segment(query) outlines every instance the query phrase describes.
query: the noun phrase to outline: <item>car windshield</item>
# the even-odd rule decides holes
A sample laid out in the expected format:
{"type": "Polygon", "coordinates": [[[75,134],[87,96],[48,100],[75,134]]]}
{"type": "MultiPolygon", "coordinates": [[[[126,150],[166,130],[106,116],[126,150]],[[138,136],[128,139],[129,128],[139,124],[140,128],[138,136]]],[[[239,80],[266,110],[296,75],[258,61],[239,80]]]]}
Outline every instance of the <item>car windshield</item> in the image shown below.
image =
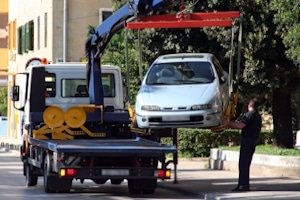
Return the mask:
{"type": "Polygon", "coordinates": [[[168,85],[189,84],[196,84],[211,83],[214,79],[214,75],[212,67],[209,62],[175,62],[171,63],[162,63],[153,65],[147,75],[146,84],[151,85],[168,85]]]}

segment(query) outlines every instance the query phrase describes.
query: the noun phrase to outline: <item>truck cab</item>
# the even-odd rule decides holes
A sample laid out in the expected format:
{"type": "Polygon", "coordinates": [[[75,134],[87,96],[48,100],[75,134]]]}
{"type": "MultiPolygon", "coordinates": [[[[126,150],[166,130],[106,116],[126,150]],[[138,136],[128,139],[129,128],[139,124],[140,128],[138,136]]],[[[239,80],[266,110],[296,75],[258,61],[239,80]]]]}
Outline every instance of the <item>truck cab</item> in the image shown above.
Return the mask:
{"type": "MultiPolygon", "coordinates": [[[[20,111],[19,114],[20,120],[18,125],[20,128],[19,136],[24,136],[24,131],[30,126],[36,127],[44,124],[45,110],[49,107],[57,107],[65,113],[69,108],[76,107],[83,105],[89,105],[89,96],[86,84],[86,63],[69,63],[41,64],[29,66],[27,67],[25,72],[16,74],[15,81],[12,92],[12,99],[14,102],[14,107],[20,111]]],[[[122,75],[121,70],[118,66],[104,65],[102,67],[102,75],[104,98],[103,112],[108,112],[107,116],[115,112],[120,114],[123,116],[127,115],[124,108],[125,100],[123,93],[126,90],[122,75]]],[[[90,116],[89,119],[98,120],[94,116],[90,116]]],[[[110,121],[110,117],[106,118],[110,121]]]]}
{"type": "MultiPolygon", "coordinates": [[[[30,97],[31,89],[32,87],[26,82],[31,82],[30,79],[37,79],[33,75],[34,69],[43,68],[45,69],[44,91],[45,101],[45,106],[60,106],[65,112],[69,107],[81,104],[89,104],[89,98],[86,82],[86,67],[85,63],[58,63],[56,64],[30,66],[27,68],[25,73],[16,74],[16,82],[15,87],[20,88],[17,89],[19,98],[20,98],[18,107],[22,107],[26,105],[26,98],[30,97]]],[[[120,110],[124,109],[124,95],[123,97],[124,85],[121,70],[118,66],[104,65],[102,67],[102,74],[105,109],[110,110],[120,110]]]]}

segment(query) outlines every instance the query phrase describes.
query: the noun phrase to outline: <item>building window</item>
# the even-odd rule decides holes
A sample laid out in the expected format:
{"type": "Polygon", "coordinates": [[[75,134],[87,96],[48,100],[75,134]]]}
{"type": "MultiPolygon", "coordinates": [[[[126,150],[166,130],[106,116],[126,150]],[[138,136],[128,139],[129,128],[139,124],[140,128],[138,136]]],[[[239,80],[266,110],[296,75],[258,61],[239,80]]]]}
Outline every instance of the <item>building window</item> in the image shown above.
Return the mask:
{"type": "Polygon", "coordinates": [[[38,16],[37,21],[37,48],[39,51],[40,47],[40,16],[38,16]]]}
{"type": "Polygon", "coordinates": [[[113,14],[111,13],[113,13],[111,8],[100,8],[99,11],[99,24],[100,24],[104,21],[109,17],[113,14]]]}
{"type": "Polygon", "coordinates": [[[47,17],[47,13],[45,13],[44,18],[44,24],[45,22],[44,27],[45,28],[44,30],[45,34],[44,32],[44,47],[47,47],[47,24],[48,22],[47,17]]]}

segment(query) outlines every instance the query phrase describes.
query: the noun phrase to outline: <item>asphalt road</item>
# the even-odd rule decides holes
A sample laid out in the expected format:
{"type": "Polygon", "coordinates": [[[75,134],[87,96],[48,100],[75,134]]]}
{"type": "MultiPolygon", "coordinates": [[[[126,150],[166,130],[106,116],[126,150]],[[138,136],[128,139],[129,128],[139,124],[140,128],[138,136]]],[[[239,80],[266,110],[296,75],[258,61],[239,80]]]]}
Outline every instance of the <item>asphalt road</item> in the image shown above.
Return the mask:
{"type": "Polygon", "coordinates": [[[31,200],[40,199],[47,200],[58,199],[62,200],[77,199],[99,199],[116,200],[139,199],[203,199],[196,194],[181,190],[176,190],[174,182],[171,179],[167,182],[163,183],[163,187],[160,182],[154,195],[135,195],[133,196],[128,193],[127,183],[125,181],[120,185],[111,185],[109,181],[103,185],[98,185],[91,181],[87,180],[82,184],[78,181],[73,181],[73,186],[70,193],[57,193],[53,194],[45,193],[43,187],[43,178],[39,176],[38,185],[34,187],[25,187],[25,178],[22,173],[22,165],[17,151],[6,152],[2,150],[0,153],[0,181],[0,200],[31,200]]]}
{"type": "Polygon", "coordinates": [[[235,200],[239,199],[252,200],[263,200],[274,199],[279,200],[292,199],[300,199],[300,178],[288,177],[268,177],[261,175],[251,175],[251,192],[231,192],[231,189],[235,187],[237,179],[237,172],[206,169],[207,161],[198,159],[188,160],[180,159],[178,164],[177,183],[174,183],[174,169],[172,175],[173,179],[166,181],[160,181],[154,195],[129,195],[126,182],[116,186],[109,183],[102,185],[97,185],[90,181],[86,181],[83,185],[77,181],[73,181],[73,187],[70,193],[62,193],[48,194],[43,191],[43,180],[40,176],[37,187],[25,187],[25,178],[22,173],[22,165],[17,151],[6,152],[0,150],[0,200],[32,200],[39,199],[48,200],[57,199],[61,200],[78,199],[103,199],[107,200],[148,199],[202,199],[235,200]]]}

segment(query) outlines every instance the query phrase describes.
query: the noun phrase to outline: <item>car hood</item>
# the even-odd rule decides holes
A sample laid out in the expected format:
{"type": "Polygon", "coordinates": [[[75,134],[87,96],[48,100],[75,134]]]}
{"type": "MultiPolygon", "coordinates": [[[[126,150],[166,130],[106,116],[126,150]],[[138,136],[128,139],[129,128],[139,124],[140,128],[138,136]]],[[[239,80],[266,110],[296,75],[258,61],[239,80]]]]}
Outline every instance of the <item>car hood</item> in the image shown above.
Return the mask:
{"type": "Polygon", "coordinates": [[[216,95],[217,91],[216,90],[216,83],[209,83],[211,84],[183,85],[161,85],[157,86],[153,85],[149,86],[150,85],[144,85],[140,90],[137,96],[137,100],[140,104],[147,105],[158,105],[163,107],[166,106],[186,106],[198,104],[203,104],[210,103],[216,95]]]}

